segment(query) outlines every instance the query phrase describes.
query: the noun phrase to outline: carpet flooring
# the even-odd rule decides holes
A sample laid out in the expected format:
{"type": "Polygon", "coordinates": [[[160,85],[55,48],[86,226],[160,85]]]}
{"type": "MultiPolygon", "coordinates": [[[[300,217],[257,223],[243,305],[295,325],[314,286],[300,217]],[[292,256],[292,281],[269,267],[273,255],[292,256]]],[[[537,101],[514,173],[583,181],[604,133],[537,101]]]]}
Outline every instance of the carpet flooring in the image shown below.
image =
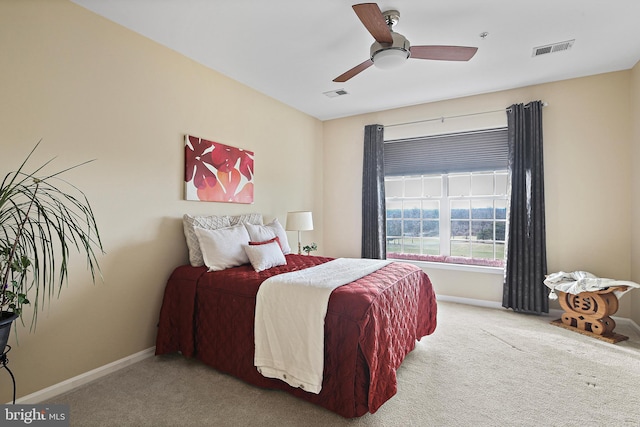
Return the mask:
{"type": "Polygon", "coordinates": [[[507,310],[476,307],[448,302],[439,302],[438,327],[434,334],[422,339],[404,361],[398,372],[398,393],[375,413],[354,419],[346,419],[282,392],[256,388],[195,361],[176,355],[149,358],[48,401],[70,405],[71,426],[406,426],[640,426],[640,333],[630,325],[618,325],[616,332],[629,336],[629,341],[611,344],[548,324],[554,317],[523,315],[507,310]]]}

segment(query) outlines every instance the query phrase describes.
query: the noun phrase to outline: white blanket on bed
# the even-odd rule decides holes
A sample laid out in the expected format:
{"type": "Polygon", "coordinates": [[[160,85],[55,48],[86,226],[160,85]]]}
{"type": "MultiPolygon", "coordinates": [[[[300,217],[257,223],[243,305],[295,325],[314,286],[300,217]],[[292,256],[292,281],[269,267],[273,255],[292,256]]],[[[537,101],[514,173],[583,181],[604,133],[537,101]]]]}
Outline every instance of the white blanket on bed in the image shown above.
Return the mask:
{"type": "Polygon", "coordinates": [[[262,283],[257,293],[255,323],[255,351],[254,364],[263,376],[281,379],[290,385],[317,394],[321,391],[324,362],[324,323],[329,297],[334,289],[365,276],[387,265],[390,261],[380,260],[339,258],[320,265],[305,269],[273,276],[262,283]]]}

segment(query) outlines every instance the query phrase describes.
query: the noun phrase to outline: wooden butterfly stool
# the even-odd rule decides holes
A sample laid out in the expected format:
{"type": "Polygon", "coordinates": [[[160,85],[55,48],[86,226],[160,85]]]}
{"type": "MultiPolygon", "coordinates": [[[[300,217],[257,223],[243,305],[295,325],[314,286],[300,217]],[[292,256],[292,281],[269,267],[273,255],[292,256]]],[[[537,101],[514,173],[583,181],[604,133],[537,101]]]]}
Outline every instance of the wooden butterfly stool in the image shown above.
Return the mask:
{"type": "Polygon", "coordinates": [[[564,311],[560,319],[554,320],[551,324],[611,343],[615,343],[629,339],[628,337],[614,332],[616,324],[611,317],[618,309],[618,299],[613,291],[625,291],[627,286],[615,286],[596,291],[584,292],[577,294],[571,294],[555,290],[560,304],[564,311]]]}

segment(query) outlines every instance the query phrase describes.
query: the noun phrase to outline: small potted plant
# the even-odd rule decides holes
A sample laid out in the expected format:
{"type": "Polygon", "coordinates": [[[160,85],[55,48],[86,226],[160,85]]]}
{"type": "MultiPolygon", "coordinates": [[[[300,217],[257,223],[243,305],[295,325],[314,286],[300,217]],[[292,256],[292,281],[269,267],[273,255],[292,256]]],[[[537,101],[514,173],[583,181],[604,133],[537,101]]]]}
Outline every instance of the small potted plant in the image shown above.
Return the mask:
{"type": "Polygon", "coordinates": [[[67,280],[70,249],[74,248],[85,256],[94,283],[99,267],[95,251],[104,252],[94,215],[86,196],[76,187],[61,179],[60,175],[87,162],[49,174],[43,172],[52,160],[48,161],[31,172],[25,172],[25,167],[40,142],[30,152],[17,171],[6,174],[0,185],[0,327],[5,323],[6,334],[0,330],[0,352],[4,352],[12,321],[22,316],[22,305],[33,304],[33,315],[30,328],[35,329],[39,308],[55,296],[59,296],[62,286],[67,280]]]}
{"type": "Polygon", "coordinates": [[[309,252],[315,251],[317,250],[317,246],[315,242],[313,242],[309,245],[307,245],[302,248],[304,252],[308,255],[311,253],[309,252]]]}

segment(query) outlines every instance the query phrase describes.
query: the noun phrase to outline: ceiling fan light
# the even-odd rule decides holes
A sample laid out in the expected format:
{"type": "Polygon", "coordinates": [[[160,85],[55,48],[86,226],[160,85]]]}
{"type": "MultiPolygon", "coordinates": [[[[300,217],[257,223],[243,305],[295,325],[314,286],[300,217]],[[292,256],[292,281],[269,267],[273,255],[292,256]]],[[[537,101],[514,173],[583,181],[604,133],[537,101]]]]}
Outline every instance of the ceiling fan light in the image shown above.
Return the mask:
{"type": "Polygon", "coordinates": [[[387,49],[376,52],[372,59],[376,67],[382,69],[392,69],[400,66],[406,61],[409,56],[409,51],[402,49],[392,48],[387,49]]]}

